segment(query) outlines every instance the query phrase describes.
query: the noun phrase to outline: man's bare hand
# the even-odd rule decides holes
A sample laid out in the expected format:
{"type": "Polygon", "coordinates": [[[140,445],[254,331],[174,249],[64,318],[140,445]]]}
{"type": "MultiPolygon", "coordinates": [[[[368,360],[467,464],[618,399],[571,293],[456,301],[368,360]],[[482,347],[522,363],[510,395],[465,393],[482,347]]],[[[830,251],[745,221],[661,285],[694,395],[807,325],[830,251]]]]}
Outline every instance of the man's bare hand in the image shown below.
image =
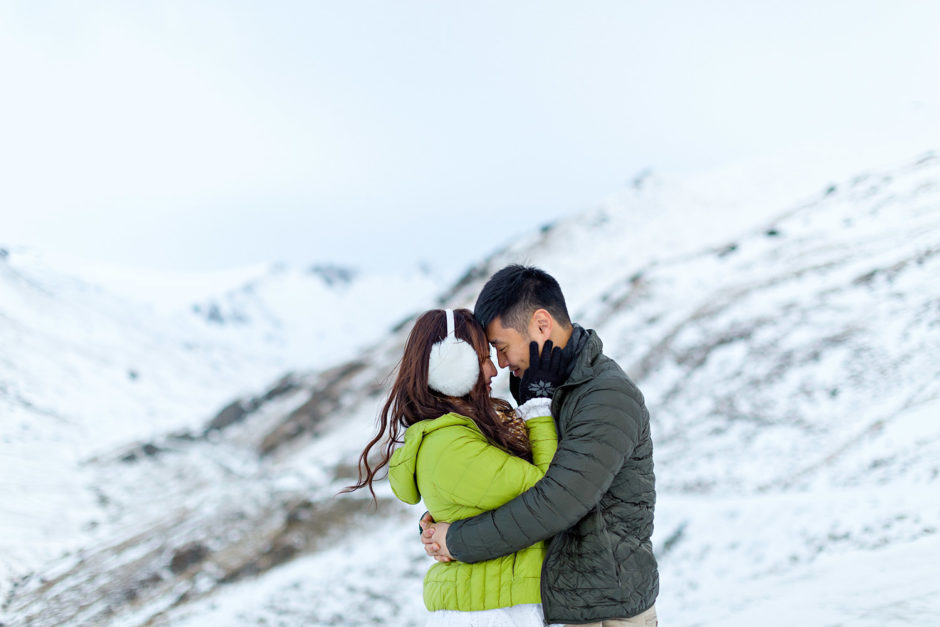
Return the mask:
{"type": "Polygon", "coordinates": [[[445,522],[433,523],[426,519],[427,515],[421,518],[420,524],[424,530],[421,535],[421,540],[424,544],[425,551],[430,556],[441,562],[454,561],[447,548],[446,541],[446,535],[449,528],[450,524],[445,522]]]}
{"type": "Polygon", "coordinates": [[[421,537],[422,541],[425,545],[425,550],[428,555],[434,557],[437,561],[446,562],[453,561],[446,549],[446,529],[450,525],[447,523],[440,523],[443,527],[443,531],[436,529],[434,519],[429,512],[425,512],[419,521],[419,526],[422,531],[421,537]],[[441,550],[442,543],[444,547],[443,554],[441,550]]]}
{"type": "Polygon", "coordinates": [[[419,526],[421,530],[422,534],[426,530],[435,522],[431,514],[427,510],[422,516],[419,522],[419,526]]]}

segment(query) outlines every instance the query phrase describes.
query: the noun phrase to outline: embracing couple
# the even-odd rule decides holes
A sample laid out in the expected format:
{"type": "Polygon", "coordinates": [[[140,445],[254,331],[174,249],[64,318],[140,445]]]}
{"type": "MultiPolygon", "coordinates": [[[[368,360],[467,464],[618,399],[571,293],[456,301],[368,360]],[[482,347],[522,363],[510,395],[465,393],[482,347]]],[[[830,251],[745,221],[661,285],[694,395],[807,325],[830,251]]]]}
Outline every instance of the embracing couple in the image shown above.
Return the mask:
{"type": "Polygon", "coordinates": [[[427,626],[525,627],[552,624],[611,626],[657,624],[658,570],[651,543],[655,496],[649,417],[642,395],[618,365],[604,354],[598,334],[571,322],[559,284],[550,275],[536,268],[513,265],[500,270],[485,284],[472,313],[467,310],[431,310],[418,318],[406,344],[396,379],[380,416],[379,431],[360,457],[360,482],[350,489],[371,488],[376,472],[387,465],[393,492],[410,505],[423,500],[428,513],[419,521],[426,552],[437,560],[424,579],[424,602],[431,613],[427,626]],[[490,345],[495,349],[500,368],[510,367],[510,389],[518,407],[491,395],[490,382],[498,372],[490,357],[490,345]],[[368,454],[382,442],[377,463],[368,454]]]}

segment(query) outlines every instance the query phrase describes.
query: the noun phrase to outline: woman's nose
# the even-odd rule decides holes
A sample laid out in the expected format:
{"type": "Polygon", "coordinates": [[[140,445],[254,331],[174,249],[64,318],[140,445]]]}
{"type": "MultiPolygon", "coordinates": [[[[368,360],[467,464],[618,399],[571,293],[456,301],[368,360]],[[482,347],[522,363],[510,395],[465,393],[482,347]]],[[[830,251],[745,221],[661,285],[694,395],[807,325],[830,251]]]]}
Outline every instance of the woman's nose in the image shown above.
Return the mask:
{"type": "Polygon", "coordinates": [[[497,370],[491,359],[489,359],[485,362],[484,369],[484,375],[491,378],[497,375],[497,370]]]}

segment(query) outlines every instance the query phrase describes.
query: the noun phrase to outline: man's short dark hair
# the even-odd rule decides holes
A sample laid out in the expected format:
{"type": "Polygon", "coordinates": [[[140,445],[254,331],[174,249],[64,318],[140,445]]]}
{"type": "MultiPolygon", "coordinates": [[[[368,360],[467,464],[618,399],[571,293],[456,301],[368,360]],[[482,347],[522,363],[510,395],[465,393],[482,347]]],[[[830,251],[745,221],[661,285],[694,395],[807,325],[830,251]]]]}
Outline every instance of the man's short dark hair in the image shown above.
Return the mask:
{"type": "Polygon", "coordinates": [[[514,264],[501,269],[492,276],[483,287],[474,307],[474,316],[485,329],[498,316],[504,326],[525,333],[531,314],[539,309],[546,309],[555,321],[567,328],[571,324],[564,297],[557,281],[542,269],[514,264]]]}

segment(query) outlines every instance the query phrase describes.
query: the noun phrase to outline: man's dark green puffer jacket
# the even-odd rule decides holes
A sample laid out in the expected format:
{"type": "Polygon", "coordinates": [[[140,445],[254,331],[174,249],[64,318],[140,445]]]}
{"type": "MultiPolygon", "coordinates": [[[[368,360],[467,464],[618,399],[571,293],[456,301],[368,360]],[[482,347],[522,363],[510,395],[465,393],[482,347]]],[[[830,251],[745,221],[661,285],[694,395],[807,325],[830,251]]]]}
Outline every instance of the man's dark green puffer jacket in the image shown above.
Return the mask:
{"type": "Polygon", "coordinates": [[[570,377],[555,393],[552,404],[559,438],[558,450],[545,476],[535,486],[498,509],[453,523],[447,533],[447,547],[456,560],[472,563],[512,553],[537,541],[551,538],[542,570],[541,597],[547,622],[580,623],[635,616],[654,605],[658,592],[658,570],[651,543],[655,497],[655,487],[648,413],[641,393],[614,361],[602,354],[602,342],[593,330],[589,330],[570,377]]]}

